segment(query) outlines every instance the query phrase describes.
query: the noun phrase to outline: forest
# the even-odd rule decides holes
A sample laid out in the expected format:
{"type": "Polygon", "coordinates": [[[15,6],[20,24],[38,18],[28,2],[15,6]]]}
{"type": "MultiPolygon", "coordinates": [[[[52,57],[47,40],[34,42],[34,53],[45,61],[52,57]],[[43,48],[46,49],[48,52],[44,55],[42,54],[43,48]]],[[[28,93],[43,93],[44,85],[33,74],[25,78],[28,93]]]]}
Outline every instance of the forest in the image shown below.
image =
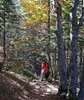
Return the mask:
{"type": "Polygon", "coordinates": [[[84,100],[84,0],[0,0],[0,100],[84,100]]]}

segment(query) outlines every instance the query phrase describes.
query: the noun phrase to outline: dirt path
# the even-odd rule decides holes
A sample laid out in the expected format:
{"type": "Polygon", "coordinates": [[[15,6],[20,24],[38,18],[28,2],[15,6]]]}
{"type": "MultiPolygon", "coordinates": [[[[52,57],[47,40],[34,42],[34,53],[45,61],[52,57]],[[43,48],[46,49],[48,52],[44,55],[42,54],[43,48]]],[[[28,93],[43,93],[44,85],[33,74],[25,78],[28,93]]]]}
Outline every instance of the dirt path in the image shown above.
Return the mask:
{"type": "Polygon", "coordinates": [[[4,72],[0,73],[0,100],[57,100],[56,94],[58,90],[58,85],[55,83],[50,83],[45,81],[45,82],[37,80],[30,81],[29,82],[27,78],[24,78],[24,77],[17,74],[16,76],[16,74],[3,71],[4,72]]]}

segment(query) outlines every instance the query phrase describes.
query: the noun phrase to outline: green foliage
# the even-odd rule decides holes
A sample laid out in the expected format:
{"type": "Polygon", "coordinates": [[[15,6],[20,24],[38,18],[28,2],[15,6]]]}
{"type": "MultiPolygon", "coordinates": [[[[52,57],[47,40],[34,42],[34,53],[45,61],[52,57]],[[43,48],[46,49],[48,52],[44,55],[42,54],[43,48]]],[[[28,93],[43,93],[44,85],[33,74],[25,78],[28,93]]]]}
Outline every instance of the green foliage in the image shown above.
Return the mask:
{"type": "MultiPolygon", "coordinates": [[[[8,68],[11,69],[20,73],[22,73],[22,70],[27,67],[31,64],[38,67],[35,69],[39,71],[40,69],[40,62],[43,57],[47,58],[47,52],[49,45],[49,41],[48,37],[50,37],[50,52],[52,53],[51,56],[51,57],[53,61],[53,57],[52,54],[55,56],[54,53],[55,48],[57,48],[56,40],[56,36],[55,32],[56,28],[56,18],[55,9],[53,3],[54,2],[51,2],[50,11],[50,26],[51,24],[50,30],[50,34],[48,34],[48,4],[48,0],[20,0],[21,2],[21,4],[19,8],[21,12],[19,13],[22,15],[17,14],[16,11],[14,4],[10,1],[12,0],[5,0],[5,2],[2,1],[4,0],[1,0],[0,3],[0,38],[1,40],[0,45],[3,45],[3,40],[4,24],[4,17],[5,19],[5,26],[6,38],[7,38],[6,42],[7,58],[8,66],[12,66],[8,68]],[[4,16],[5,13],[5,17],[4,16]],[[4,11],[5,9],[5,12],[4,11]]],[[[69,10],[70,12],[71,1],[69,0],[60,0],[59,2],[61,3],[62,7],[62,18],[63,34],[63,38],[65,42],[65,45],[70,43],[70,21],[69,10]]],[[[82,10],[81,7],[82,5],[81,2],[78,8],[78,13],[77,15],[78,19],[78,23],[79,21],[82,10]]],[[[84,40],[83,35],[80,37],[78,37],[79,46],[80,45],[84,45],[84,40]]],[[[84,34],[84,28],[82,25],[80,28],[80,33],[82,34],[84,34]]],[[[54,62],[52,61],[52,63],[55,63],[55,60],[54,62]]],[[[2,46],[1,48],[3,48],[2,46]]],[[[3,52],[3,49],[2,50],[3,52]]]]}

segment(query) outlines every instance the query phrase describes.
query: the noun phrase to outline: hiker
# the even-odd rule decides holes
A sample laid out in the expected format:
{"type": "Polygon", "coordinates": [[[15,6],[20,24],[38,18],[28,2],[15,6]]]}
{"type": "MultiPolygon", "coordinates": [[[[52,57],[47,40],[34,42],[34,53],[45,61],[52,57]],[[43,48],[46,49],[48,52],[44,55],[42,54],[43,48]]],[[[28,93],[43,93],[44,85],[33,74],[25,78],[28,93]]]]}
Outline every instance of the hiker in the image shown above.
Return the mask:
{"type": "Polygon", "coordinates": [[[42,79],[40,80],[45,80],[43,79],[47,80],[50,74],[49,67],[49,66],[46,60],[43,60],[41,64],[41,77],[42,79]]]}

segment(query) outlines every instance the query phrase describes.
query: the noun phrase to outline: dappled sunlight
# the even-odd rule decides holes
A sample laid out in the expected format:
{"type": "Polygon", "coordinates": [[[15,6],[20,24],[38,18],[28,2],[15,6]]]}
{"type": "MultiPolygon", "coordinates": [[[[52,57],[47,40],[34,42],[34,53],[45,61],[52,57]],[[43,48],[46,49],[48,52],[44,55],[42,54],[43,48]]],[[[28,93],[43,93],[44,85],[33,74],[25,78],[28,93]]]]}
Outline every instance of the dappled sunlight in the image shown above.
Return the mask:
{"type": "MultiPolygon", "coordinates": [[[[55,100],[56,96],[56,94],[58,90],[57,87],[58,89],[58,82],[54,82],[54,81],[50,83],[51,82],[45,81],[41,81],[36,79],[31,81],[29,79],[28,83],[26,78],[24,83],[22,76],[21,78],[16,77],[16,76],[15,74],[11,74],[4,71],[1,75],[0,73],[0,77],[2,81],[3,79],[2,83],[4,83],[0,85],[2,85],[0,90],[1,94],[3,89],[5,91],[5,95],[7,94],[11,94],[6,96],[8,97],[6,98],[10,98],[11,95],[11,98],[15,98],[14,99],[15,100],[55,100]],[[5,87],[7,88],[4,88],[5,87]]],[[[13,99],[7,99],[8,100],[13,100],[13,99]]]]}
{"type": "Polygon", "coordinates": [[[19,83],[13,80],[10,80],[10,83],[16,86],[16,84],[19,88],[21,85],[19,83]]]}
{"type": "Polygon", "coordinates": [[[18,78],[23,80],[24,81],[28,81],[26,77],[27,76],[24,76],[20,74],[15,74],[17,73],[10,71],[9,73],[8,71],[6,72],[16,76],[18,78]]]}
{"type": "Polygon", "coordinates": [[[0,0],[0,100],[77,100],[84,100],[84,0],[0,0]]]}
{"type": "MultiPolygon", "coordinates": [[[[11,73],[3,71],[3,77],[4,75],[12,87],[13,89],[14,87],[14,91],[18,91],[15,93],[17,94],[16,97],[20,100],[47,100],[48,97],[49,98],[53,98],[52,94],[53,95],[55,96],[57,94],[58,88],[58,82],[56,81],[51,82],[51,83],[47,81],[43,81],[39,80],[36,79],[32,80],[31,81],[26,78],[25,77],[25,81],[23,76],[17,77],[20,75],[16,76],[18,75],[14,73],[11,73]],[[46,99],[44,99],[45,97],[46,99]],[[32,98],[34,99],[31,99],[32,98]]],[[[52,99],[48,99],[50,100],[52,99]]]]}
{"type": "Polygon", "coordinates": [[[55,86],[51,84],[48,84],[50,85],[46,85],[48,86],[47,91],[49,91],[49,90],[53,93],[57,93],[58,91],[58,86],[55,86]]]}
{"type": "Polygon", "coordinates": [[[41,87],[39,86],[35,86],[36,89],[39,89],[41,87]]]}
{"type": "Polygon", "coordinates": [[[36,91],[36,92],[37,95],[38,93],[37,92],[39,92],[40,90],[42,94],[40,95],[42,96],[50,94],[57,94],[58,90],[58,86],[55,84],[50,84],[50,83],[46,81],[41,81],[37,80],[33,82],[30,82],[30,85],[33,86],[33,90],[36,91]]]}

